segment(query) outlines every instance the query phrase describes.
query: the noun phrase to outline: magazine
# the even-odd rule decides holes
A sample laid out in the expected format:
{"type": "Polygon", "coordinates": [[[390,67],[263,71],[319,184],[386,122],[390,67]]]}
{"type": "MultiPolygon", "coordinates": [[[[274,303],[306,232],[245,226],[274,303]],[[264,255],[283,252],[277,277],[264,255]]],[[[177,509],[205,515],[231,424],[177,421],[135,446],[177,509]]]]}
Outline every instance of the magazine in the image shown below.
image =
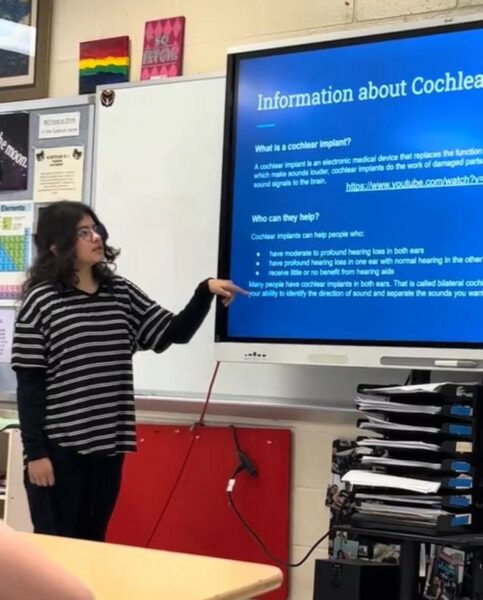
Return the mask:
{"type": "Polygon", "coordinates": [[[453,548],[438,546],[432,546],[430,563],[428,567],[426,582],[423,597],[427,600],[459,600],[463,581],[464,568],[465,562],[465,552],[453,548]]]}

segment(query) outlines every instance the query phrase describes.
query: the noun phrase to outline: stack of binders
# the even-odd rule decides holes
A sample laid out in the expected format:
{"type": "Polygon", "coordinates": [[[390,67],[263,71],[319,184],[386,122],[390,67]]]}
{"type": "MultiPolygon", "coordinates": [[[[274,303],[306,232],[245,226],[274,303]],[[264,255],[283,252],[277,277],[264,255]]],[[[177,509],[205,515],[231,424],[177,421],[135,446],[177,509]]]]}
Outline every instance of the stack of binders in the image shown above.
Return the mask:
{"type": "Polygon", "coordinates": [[[397,530],[428,535],[483,531],[483,522],[478,507],[482,506],[483,472],[483,444],[480,433],[483,429],[482,407],[483,387],[478,384],[442,383],[392,387],[359,385],[356,403],[362,415],[358,423],[360,434],[357,443],[362,450],[359,466],[344,475],[342,480],[351,483],[354,491],[355,507],[352,524],[359,527],[397,530]]]}

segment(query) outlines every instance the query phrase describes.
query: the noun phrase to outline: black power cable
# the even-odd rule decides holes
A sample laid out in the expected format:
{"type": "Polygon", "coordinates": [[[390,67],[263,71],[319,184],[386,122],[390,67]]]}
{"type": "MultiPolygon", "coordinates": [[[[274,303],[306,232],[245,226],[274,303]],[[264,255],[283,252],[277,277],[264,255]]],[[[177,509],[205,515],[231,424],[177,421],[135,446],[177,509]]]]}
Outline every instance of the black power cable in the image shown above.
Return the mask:
{"type": "MultiPolygon", "coordinates": [[[[301,560],[296,563],[287,563],[273,556],[259,536],[246,521],[238,509],[234,501],[232,493],[236,482],[236,477],[245,469],[251,478],[257,476],[258,473],[256,468],[248,457],[242,450],[237,435],[236,429],[232,424],[231,428],[233,441],[236,451],[236,455],[239,462],[237,467],[229,480],[227,488],[228,503],[244,527],[255,540],[267,557],[277,565],[290,568],[295,568],[301,566],[311,555],[315,550],[332,532],[332,528],[327,531],[323,536],[316,541],[309,551],[301,560]]],[[[191,440],[180,469],[166,501],[148,537],[145,547],[149,547],[170,504],[176,490],[183,475],[192,452],[196,438],[198,428],[204,426],[204,419],[211,397],[212,391],[218,372],[221,363],[217,361],[205,401],[204,406],[199,419],[191,428],[191,440]]],[[[350,503],[352,496],[348,496],[345,500],[344,505],[350,503]]]]}
{"type": "Polygon", "coordinates": [[[176,491],[187,466],[190,457],[194,447],[194,444],[197,438],[198,429],[204,426],[204,420],[210,401],[213,388],[218,372],[221,363],[217,360],[212,376],[201,414],[197,422],[191,426],[190,430],[191,434],[191,439],[186,453],[175,481],[168,495],[166,502],[161,510],[145,544],[144,547],[149,548],[155,535],[158,530],[160,525],[176,491]]]}
{"type": "MultiPolygon", "coordinates": [[[[305,563],[315,550],[332,532],[332,527],[321,537],[316,541],[305,556],[299,561],[295,563],[288,563],[274,556],[268,549],[266,545],[260,537],[248,523],[240,512],[235,503],[233,496],[233,492],[236,482],[237,476],[245,469],[249,475],[253,477],[257,476],[257,471],[253,464],[241,449],[238,439],[235,427],[231,425],[232,436],[236,451],[239,463],[229,480],[226,491],[228,499],[228,503],[244,527],[257,543],[267,557],[276,564],[283,567],[292,568],[296,568],[305,563]]],[[[351,498],[349,495],[345,500],[344,504],[350,502],[351,498]]],[[[341,509],[339,515],[343,514],[341,509]]]]}

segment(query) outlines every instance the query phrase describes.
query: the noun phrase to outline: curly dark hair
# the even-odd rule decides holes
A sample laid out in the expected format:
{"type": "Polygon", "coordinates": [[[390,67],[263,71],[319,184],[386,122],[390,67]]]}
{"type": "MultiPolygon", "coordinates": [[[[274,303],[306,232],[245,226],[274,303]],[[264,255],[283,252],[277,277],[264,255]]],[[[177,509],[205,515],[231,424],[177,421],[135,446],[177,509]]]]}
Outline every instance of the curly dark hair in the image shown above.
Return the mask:
{"type": "Polygon", "coordinates": [[[77,228],[80,221],[86,216],[90,216],[96,225],[100,226],[104,247],[105,261],[96,264],[93,268],[94,278],[100,283],[108,282],[113,278],[114,262],[120,252],[107,245],[108,232],[91,208],[82,203],[69,201],[61,201],[52,204],[40,210],[36,233],[34,237],[37,254],[35,261],[27,273],[27,279],[22,287],[24,296],[34,285],[43,282],[49,282],[53,284],[61,291],[72,288],[78,281],[74,265],[75,254],[74,249],[77,239],[77,228]],[[57,252],[51,251],[54,245],[57,252]]]}

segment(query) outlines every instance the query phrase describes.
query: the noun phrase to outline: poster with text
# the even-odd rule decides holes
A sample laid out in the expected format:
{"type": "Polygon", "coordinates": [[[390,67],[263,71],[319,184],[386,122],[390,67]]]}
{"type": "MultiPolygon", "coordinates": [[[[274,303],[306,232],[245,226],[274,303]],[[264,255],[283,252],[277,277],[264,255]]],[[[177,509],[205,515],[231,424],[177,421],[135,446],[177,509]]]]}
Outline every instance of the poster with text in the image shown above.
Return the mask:
{"type": "Polygon", "coordinates": [[[28,149],[29,127],[29,115],[26,113],[16,113],[0,115],[0,191],[11,191],[26,190],[28,183],[28,149]]]}
{"type": "Polygon", "coordinates": [[[141,80],[147,80],[178,76],[182,75],[185,21],[185,17],[179,16],[171,18],[161,19],[146,22],[142,57],[141,76],[141,80]]]}
{"type": "Polygon", "coordinates": [[[66,137],[76,137],[80,135],[80,126],[81,114],[79,110],[74,112],[56,113],[51,113],[39,115],[39,122],[38,139],[52,139],[66,137]]]}
{"type": "Polygon", "coordinates": [[[9,364],[11,361],[11,356],[15,316],[15,311],[12,309],[0,309],[0,363],[5,363],[9,364]]]}
{"type": "Polygon", "coordinates": [[[30,264],[33,216],[32,202],[0,202],[0,306],[14,304],[21,297],[21,287],[25,279],[25,273],[30,264]]]}
{"type": "Polygon", "coordinates": [[[84,160],[84,146],[67,146],[55,148],[35,148],[34,182],[33,197],[35,202],[50,202],[62,200],[82,201],[83,174],[84,160]]]}

